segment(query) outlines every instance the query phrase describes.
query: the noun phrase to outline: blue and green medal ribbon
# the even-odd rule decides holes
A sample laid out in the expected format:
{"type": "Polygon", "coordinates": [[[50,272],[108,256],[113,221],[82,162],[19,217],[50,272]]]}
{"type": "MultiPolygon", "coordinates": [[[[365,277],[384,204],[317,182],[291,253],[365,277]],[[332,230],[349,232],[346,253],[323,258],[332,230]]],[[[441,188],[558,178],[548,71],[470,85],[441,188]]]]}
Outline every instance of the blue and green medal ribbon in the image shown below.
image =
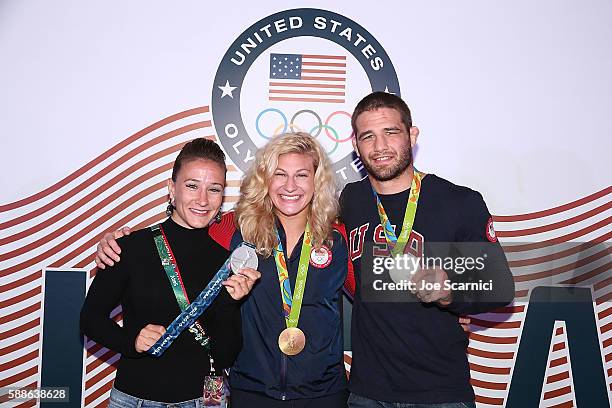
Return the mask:
{"type": "MultiPolygon", "coordinates": [[[[190,304],[186,294],[175,259],[171,254],[171,250],[160,227],[158,232],[151,227],[156,237],[155,241],[164,269],[167,274],[178,303],[182,311],[166,329],[166,331],[154,345],[145,352],[156,357],[161,356],[172,343],[185,329],[189,328],[194,334],[197,341],[204,346],[196,334],[204,336],[206,347],[209,347],[209,338],[205,334],[203,329],[196,321],[212,303],[223,287],[222,282],[226,280],[231,273],[230,258],[227,259],[218,271],[213,278],[194,300],[190,304]]],[[[249,245],[243,242],[241,245],[249,245]]]]}
{"type": "Polygon", "coordinates": [[[230,261],[228,258],[219,270],[205,288],[194,301],[189,304],[186,309],[181,312],[167,328],[165,333],[160,337],[154,345],[149,348],[146,352],[154,356],[159,357],[185,329],[191,326],[200,315],[207,309],[217,296],[223,287],[222,282],[228,278],[231,272],[230,261]]]}

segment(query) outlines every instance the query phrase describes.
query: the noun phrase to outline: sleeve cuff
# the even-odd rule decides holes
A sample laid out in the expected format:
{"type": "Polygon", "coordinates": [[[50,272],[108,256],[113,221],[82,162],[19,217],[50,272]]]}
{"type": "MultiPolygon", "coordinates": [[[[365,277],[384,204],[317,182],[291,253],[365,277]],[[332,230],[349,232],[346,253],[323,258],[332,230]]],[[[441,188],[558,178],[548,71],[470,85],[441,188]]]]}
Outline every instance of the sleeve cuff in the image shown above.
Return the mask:
{"type": "Polygon", "coordinates": [[[136,326],[138,327],[124,329],[124,338],[123,343],[121,349],[121,353],[123,357],[130,358],[140,358],[146,354],[137,352],[135,348],[135,342],[137,337],[141,330],[142,330],[143,326],[136,326]]]}

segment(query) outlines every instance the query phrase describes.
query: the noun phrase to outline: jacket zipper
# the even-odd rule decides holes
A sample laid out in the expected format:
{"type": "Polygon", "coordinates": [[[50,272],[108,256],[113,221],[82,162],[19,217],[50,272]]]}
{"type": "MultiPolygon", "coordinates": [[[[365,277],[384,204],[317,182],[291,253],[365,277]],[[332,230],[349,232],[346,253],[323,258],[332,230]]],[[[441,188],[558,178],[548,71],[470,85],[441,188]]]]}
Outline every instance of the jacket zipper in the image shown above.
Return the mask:
{"type": "Polygon", "coordinates": [[[281,400],[286,400],[287,394],[286,396],[287,380],[287,356],[283,353],[281,351],[281,361],[280,382],[281,396],[281,400]]]}

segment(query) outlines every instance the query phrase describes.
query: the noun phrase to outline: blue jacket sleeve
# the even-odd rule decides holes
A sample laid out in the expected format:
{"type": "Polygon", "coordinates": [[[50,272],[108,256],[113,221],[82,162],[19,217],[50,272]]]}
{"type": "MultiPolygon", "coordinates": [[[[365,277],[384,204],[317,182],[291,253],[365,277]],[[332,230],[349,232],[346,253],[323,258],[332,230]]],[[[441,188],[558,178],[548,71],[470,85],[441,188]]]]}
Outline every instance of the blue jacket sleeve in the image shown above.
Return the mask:
{"type": "Polygon", "coordinates": [[[492,222],[492,218],[481,195],[477,191],[469,190],[460,205],[460,209],[455,247],[457,255],[462,258],[479,260],[483,268],[473,267],[468,272],[457,273],[457,268],[453,271],[448,272],[451,282],[464,284],[481,282],[490,283],[490,288],[482,289],[470,289],[453,291],[453,301],[447,308],[451,311],[458,314],[474,314],[483,313],[509,304],[514,298],[515,288],[512,274],[502,248],[495,235],[492,222]]]}

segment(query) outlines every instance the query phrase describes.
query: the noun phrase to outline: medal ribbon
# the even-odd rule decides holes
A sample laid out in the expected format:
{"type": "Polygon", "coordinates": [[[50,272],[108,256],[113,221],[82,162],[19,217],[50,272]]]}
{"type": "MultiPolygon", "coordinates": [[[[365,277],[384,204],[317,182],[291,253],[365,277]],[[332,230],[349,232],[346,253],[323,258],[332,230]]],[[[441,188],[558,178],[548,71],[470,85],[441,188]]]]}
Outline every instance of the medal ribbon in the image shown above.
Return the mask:
{"type": "MultiPolygon", "coordinates": [[[[163,267],[166,273],[180,309],[183,311],[189,306],[189,300],[181,277],[179,268],[163,229],[159,223],[151,227],[154,237],[155,245],[163,267]]],[[[210,347],[210,339],[199,322],[195,321],[194,324],[189,327],[189,331],[193,334],[196,341],[208,351],[210,347]]]]}
{"type": "Polygon", "coordinates": [[[278,245],[275,250],[274,254],[279,280],[284,315],[287,327],[297,327],[302,304],[304,290],[308,272],[310,254],[312,246],[310,227],[308,222],[306,227],[299,261],[294,293],[292,294],[287,264],[280,237],[277,230],[278,245]]]}
{"type": "Polygon", "coordinates": [[[384,232],[388,246],[393,257],[403,253],[413,227],[416,214],[422,179],[424,174],[414,169],[409,197],[406,207],[401,231],[399,237],[397,237],[377,193],[372,186],[372,191],[377,203],[377,208],[381,224],[384,228],[384,232]]]}
{"type": "Polygon", "coordinates": [[[187,306],[174,320],[167,328],[166,331],[151,348],[146,351],[149,354],[159,357],[186,328],[191,326],[200,315],[207,309],[217,296],[223,287],[222,282],[226,280],[231,272],[230,263],[230,259],[228,258],[202,292],[198,295],[196,299],[187,306]]]}

